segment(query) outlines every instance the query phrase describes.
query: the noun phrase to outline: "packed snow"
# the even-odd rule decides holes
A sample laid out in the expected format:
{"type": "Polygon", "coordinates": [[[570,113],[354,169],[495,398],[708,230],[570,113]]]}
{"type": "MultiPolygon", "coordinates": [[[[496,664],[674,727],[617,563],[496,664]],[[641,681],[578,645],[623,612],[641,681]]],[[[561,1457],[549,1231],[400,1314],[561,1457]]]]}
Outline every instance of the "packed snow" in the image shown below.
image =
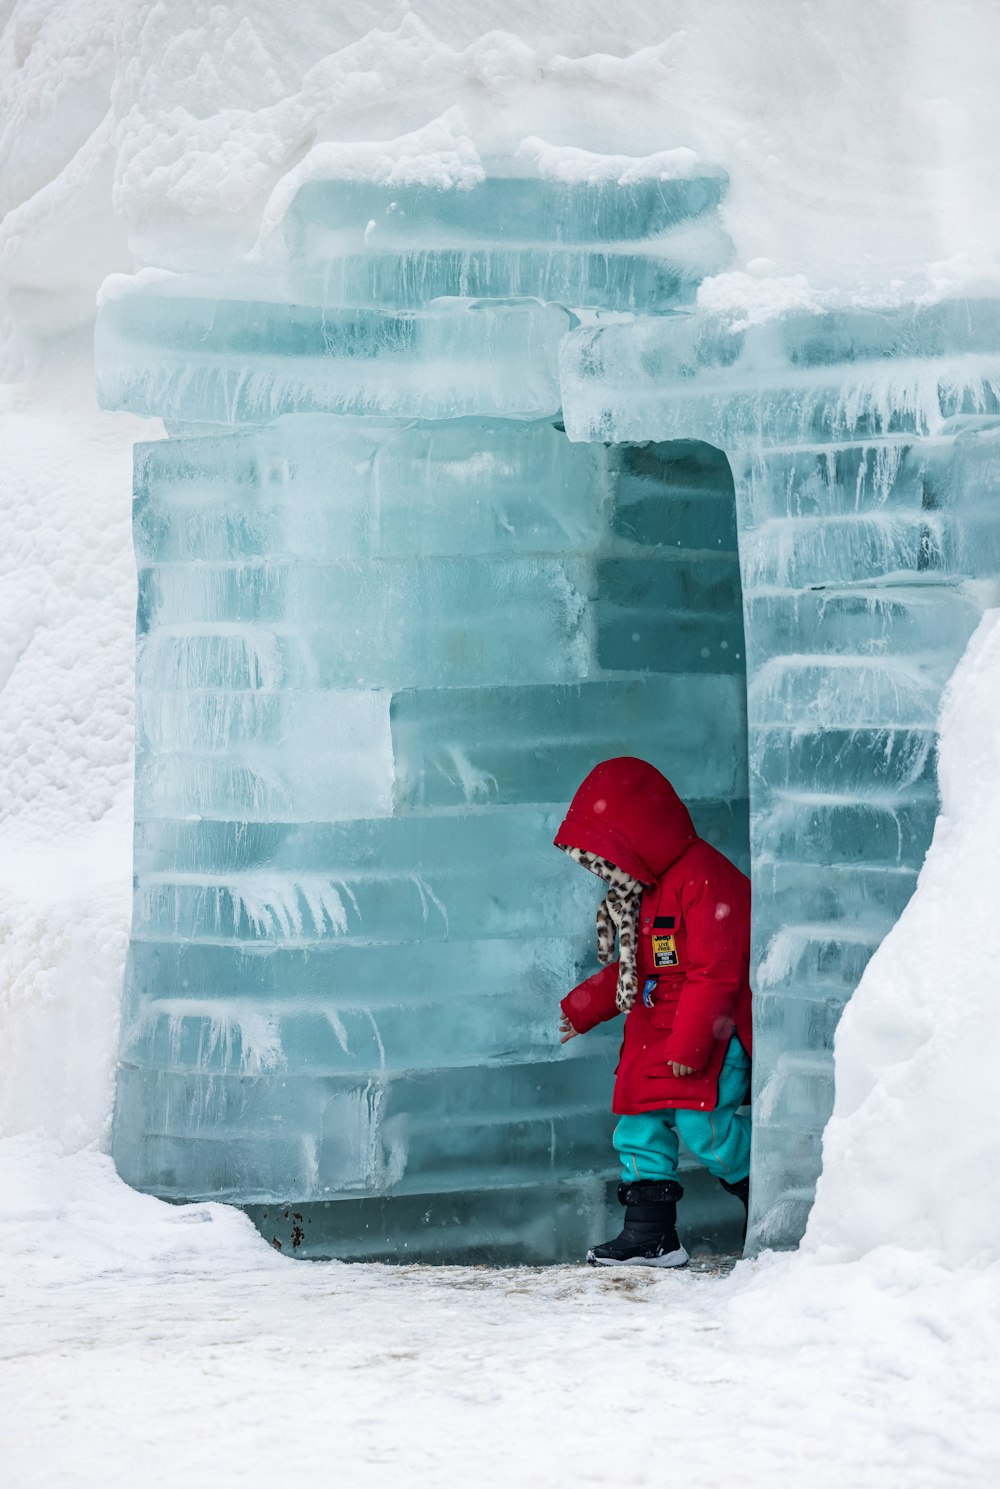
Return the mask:
{"type": "Polygon", "coordinates": [[[546,6],[543,25],[530,1],[356,0],[343,7],[307,0],[290,10],[264,0],[208,7],[186,0],[168,6],[135,0],[12,0],[0,40],[0,97],[6,119],[0,138],[0,272],[24,339],[89,319],[98,286],[106,273],[139,264],[197,268],[255,248],[287,181],[329,150],[345,171],[369,170],[383,179],[472,180],[486,162],[516,173],[532,160],[558,177],[685,173],[697,159],[731,174],[722,218],[737,250],[734,266],[702,287],[712,307],[760,313],[831,296],[885,300],[996,284],[1000,169],[994,149],[999,107],[993,77],[998,13],[993,5],[918,0],[770,3],[627,0],[616,7],[613,35],[597,0],[559,0],[546,6]]]}
{"type": "Polygon", "coordinates": [[[70,336],[48,357],[38,378],[0,386],[0,429],[3,541],[0,551],[0,999],[4,1076],[0,1086],[0,1133],[30,1129],[47,1132],[69,1149],[107,1139],[122,967],[127,940],[131,892],[132,705],[135,587],[130,531],[131,442],[149,427],[137,420],[101,418],[90,389],[89,347],[70,336]]]}
{"type": "Polygon", "coordinates": [[[770,1254],[725,1279],[709,1274],[609,1273],[578,1268],[496,1270],[295,1263],[269,1249],[239,1213],[217,1205],[172,1207],[124,1187],[105,1156],[92,1151],[61,1159],[40,1139],[24,1137],[0,1145],[3,1336],[0,1345],[0,1441],[5,1483],[23,1489],[55,1486],[267,1484],[307,1475],[364,1486],[469,1484],[480,1486],[658,1485],[680,1474],[710,1489],[801,1483],[811,1489],[919,1489],[996,1483],[1000,1468],[994,1384],[1000,1269],[953,1272],[917,1252],[882,1247],[851,1263],[770,1254]]]}
{"type": "Polygon", "coordinates": [[[82,0],[12,0],[0,12],[0,326],[0,742],[0,1228],[0,1461],[10,1486],[255,1483],[315,1471],[361,1484],[656,1484],[677,1473],[711,1485],[991,1486],[1000,1476],[994,1373],[1000,1337],[1000,1222],[992,1084],[999,1054],[992,915],[1000,890],[1000,614],[986,617],[946,698],[941,756],[942,816],[914,901],[871,963],[837,1035],[837,1101],[811,1226],[800,1253],[740,1264],[731,1276],[302,1266],[274,1253],[239,1213],[217,1206],[171,1207],[126,1189],[105,1155],[129,903],[134,575],[129,528],[131,444],[159,426],[96,411],[89,337],[98,287],[114,271],[204,268],[217,256],[259,255],[287,189],[315,167],[394,180],[476,179],[486,163],[526,161],[559,180],[682,174],[698,164],[730,172],[723,222],[736,248],[733,267],[702,285],[702,304],[752,322],[786,309],[996,286],[999,239],[995,6],[932,1],[630,4],[617,8],[611,38],[605,4],[560,1],[539,14],[526,0],[357,0],[349,6],[82,0]]]}
{"type": "Polygon", "coordinates": [[[951,1264],[992,1262],[1000,1250],[1000,1169],[990,1095],[1000,1063],[1000,1039],[995,962],[995,909],[1000,871],[1000,609],[987,612],[947,690],[942,709],[939,761],[941,813],[915,895],[872,959],[838,1027],[836,1104],[824,1138],[824,1165],[806,1243],[841,1258],[863,1256],[875,1248],[901,1244],[951,1264]]]}

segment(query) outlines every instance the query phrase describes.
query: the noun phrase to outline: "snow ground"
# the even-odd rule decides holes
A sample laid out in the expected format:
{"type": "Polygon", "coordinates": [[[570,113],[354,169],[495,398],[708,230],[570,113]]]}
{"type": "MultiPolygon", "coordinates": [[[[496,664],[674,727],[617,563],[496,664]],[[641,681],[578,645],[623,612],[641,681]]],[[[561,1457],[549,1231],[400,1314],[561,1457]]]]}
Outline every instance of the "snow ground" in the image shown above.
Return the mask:
{"type": "Polygon", "coordinates": [[[299,1474],[357,1486],[554,1486],[695,1483],[702,1489],[762,1489],[794,1484],[814,1489],[913,1489],[995,1485],[1000,1479],[994,1368],[1000,1337],[1000,1266],[953,1272],[920,1255],[885,1247],[850,1265],[805,1254],[766,1257],[722,1279],[697,1274],[605,1273],[570,1267],[515,1270],[400,1268],[291,1261],[270,1250],[240,1213],[217,1205],[173,1207],[125,1188],[105,1156],[91,1150],[66,1157],[40,1138],[18,1137],[1,1143],[0,1460],[9,1489],[184,1485],[185,1489],[295,1482],[299,1474]]]}

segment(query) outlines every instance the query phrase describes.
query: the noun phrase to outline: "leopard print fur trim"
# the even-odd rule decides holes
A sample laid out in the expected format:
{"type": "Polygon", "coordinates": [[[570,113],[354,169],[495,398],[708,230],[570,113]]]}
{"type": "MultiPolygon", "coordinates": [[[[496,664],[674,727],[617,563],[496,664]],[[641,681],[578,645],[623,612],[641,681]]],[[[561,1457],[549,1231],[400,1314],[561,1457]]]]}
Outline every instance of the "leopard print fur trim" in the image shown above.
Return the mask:
{"type": "Polygon", "coordinates": [[[608,893],[596,911],[597,947],[598,958],[604,966],[613,962],[616,931],[619,947],[619,966],[616,1002],[619,1009],[625,1013],[634,1005],[638,992],[637,957],[639,908],[645,885],[603,857],[574,847],[558,844],[560,848],[578,864],[608,883],[608,893]]]}

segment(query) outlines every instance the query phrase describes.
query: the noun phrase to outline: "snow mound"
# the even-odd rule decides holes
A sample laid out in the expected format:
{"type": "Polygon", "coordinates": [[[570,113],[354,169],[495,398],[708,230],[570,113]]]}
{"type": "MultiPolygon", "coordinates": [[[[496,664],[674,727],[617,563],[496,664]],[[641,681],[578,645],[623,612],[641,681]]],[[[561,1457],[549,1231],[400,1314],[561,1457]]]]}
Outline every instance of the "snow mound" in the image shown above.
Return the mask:
{"type": "Polygon", "coordinates": [[[811,0],[807,6],[777,7],[767,0],[622,1],[609,34],[606,7],[589,0],[551,0],[542,17],[529,1],[357,0],[347,7],[307,0],[290,9],[259,0],[235,7],[176,0],[170,6],[102,0],[11,0],[0,35],[0,290],[24,336],[47,336],[88,319],[102,275],[135,263],[177,268],[213,266],[251,254],[299,179],[327,166],[380,179],[467,182],[482,168],[517,173],[531,168],[566,181],[684,175],[706,162],[730,174],[722,224],[736,246],[737,264],[716,298],[738,310],[747,298],[755,316],[836,288],[882,304],[904,293],[937,295],[1000,283],[1000,164],[993,146],[1000,120],[993,70],[999,19],[995,6],[951,6],[928,0],[873,8],[866,0],[811,0]]]}
{"type": "Polygon", "coordinates": [[[839,1024],[836,1040],[837,1095],[824,1141],[824,1167],[804,1246],[851,1258],[891,1243],[926,1252],[952,1265],[1000,1258],[1000,1177],[993,1106],[1000,1059],[1000,1003],[995,951],[996,913],[1000,890],[1000,609],[986,613],[949,685],[942,706],[939,769],[942,809],[914,897],[871,961],[839,1024]]]}
{"type": "Polygon", "coordinates": [[[0,389],[0,446],[5,451],[2,493],[4,540],[0,553],[0,1023],[4,1073],[0,1088],[0,1134],[37,1128],[70,1149],[106,1137],[110,1117],[121,980],[129,924],[131,835],[135,578],[130,531],[131,442],[152,427],[131,419],[115,420],[99,415],[93,399],[89,347],[64,343],[62,364],[49,363],[39,381],[0,389]]]}

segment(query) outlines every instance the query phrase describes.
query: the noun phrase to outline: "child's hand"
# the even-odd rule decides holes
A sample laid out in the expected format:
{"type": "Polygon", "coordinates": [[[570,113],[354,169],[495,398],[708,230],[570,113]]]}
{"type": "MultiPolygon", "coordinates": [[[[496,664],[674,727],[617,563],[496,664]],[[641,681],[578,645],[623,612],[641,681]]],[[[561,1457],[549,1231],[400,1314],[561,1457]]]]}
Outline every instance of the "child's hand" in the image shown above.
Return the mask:
{"type": "Polygon", "coordinates": [[[573,1038],[578,1036],[579,1032],[574,1028],[565,1012],[562,1012],[559,1025],[560,1043],[564,1044],[573,1038]]]}
{"type": "Polygon", "coordinates": [[[676,1062],[670,1061],[668,1063],[672,1072],[675,1077],[682,1077],[691,1075],[695,1073],[694,1068],[676,1062]]]}

